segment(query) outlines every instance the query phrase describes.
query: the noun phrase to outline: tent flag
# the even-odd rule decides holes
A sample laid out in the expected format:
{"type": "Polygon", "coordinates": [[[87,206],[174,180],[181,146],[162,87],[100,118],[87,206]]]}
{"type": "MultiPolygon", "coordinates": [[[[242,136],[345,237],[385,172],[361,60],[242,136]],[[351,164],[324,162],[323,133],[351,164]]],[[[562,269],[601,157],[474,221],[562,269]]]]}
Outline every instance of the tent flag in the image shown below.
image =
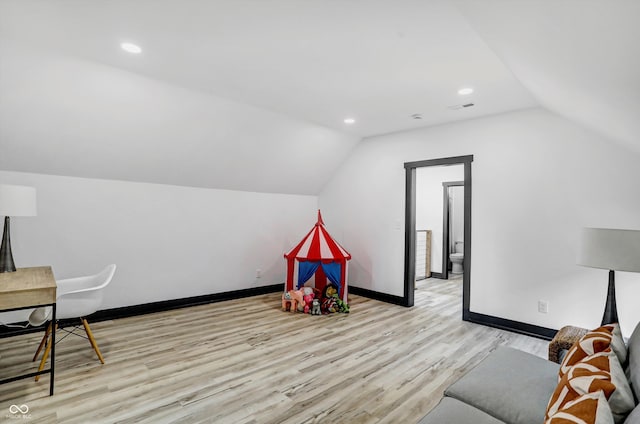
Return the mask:
{"type": "Polygon", "coordinates": [[[319,260],[316,262],[306,261],[299,263],[299,268],[297,288],[298,289],[315,274],[320,264],[319,260]]]}
{"type": "Polygon", "coordinates": [[[330,263],[322,263],[322,268],[325,274],[329,280],[333,283],[340,289],[342,284],[340,283],[341,277],[341,264],[337,262],[330,263]]]}

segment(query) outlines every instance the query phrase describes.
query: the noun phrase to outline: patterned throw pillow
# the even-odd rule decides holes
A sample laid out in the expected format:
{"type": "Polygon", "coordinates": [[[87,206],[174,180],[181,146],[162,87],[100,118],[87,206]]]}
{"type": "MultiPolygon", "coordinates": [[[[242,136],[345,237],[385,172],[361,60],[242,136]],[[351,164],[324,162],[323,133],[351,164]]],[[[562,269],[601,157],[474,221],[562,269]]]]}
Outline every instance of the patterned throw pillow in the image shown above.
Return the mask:
{"type": "Polygon", "coordinates": [[[562,377],[550,399],[547,409],[545,419],[548,419],[564,408],[569,403],[586,394],[602,391],[608,400],[617,387],[612,383],[610,373],[588,363],[578,363],[571,367],[562,377]]]}
{"type": "Polygon", "coordinates": [[[605,396],[602,391],[596,391],[598,392],[585,394],[567,403],[559,410],[546,419],[545,424],[568,424],[572,423],[593,424],[613,424],[613,418],[605,396]]]}
{"type": "Polygon", "coordinates": [[[562,377],[549,403],[547,414],[551,415],[569,402],[584,394],[599,390],[603,390],[609,404],[615,423],[622,423],[628,414],[635,406],[634,397],[627,379],[618,359],[610,347],[603,351],[584,358],[570,368],[562,377]]]}
{"type": "Polygon", "coordinates": [[[613,328],[610,326],[602,326],[585,334],[582,338],[575,343],[567,353],[560,366],[559,373],[559,377],[560,379],[568,372],[571,367],[583,359],[596,353],[601,352],[610,347],[612,340],[612,332],[613,328]]]}
{"type": "Polygon", "coordinates": [[[602,371],[609,373],[611,377],[611,383],[615,386],[615,390],[611,395],[607,397],[615,422],[619,423],[623,422],[628,414],[635,406],[634,396],[624,371],[615,353],[609,348],[602,352],[597,353],[580,361],[576,366],[587,367],[593,372],[602,371]]]}

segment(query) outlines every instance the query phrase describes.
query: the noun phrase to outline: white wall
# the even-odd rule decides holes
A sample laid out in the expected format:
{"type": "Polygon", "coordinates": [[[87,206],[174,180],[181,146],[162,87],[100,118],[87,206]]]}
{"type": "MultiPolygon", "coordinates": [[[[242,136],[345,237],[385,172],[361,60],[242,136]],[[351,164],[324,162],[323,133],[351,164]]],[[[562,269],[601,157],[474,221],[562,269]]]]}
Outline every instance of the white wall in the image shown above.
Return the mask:
{"type": "Polygon", "coordinates": [[[464,180],[464,165],[449,166],[425,167],[416,169],[416,230],[432,230],[431,251],[431,272],[442,273],[442,264],[443,220],[443,182],[464,180]]]}
{"type": "Polygon", "coordinates": [[[38,213],[37,217],[16,217],[11,220],[12,249],[16,267],[51,265],[57,279],[94,273],[111,262],[118,266],[113,282],[107,289],[102,309],[250,288],[284,282],[286,265],[282,255],[301,240],[316,221],[317,198],[313,196],[272,194],[196,188],[0,171],[0,183],[36,186],[37,191],[38,213]],[[262,278],[256,278],[256,269],[262,269],[262,278]]]}
{"type": "MultiPolygon", "coordinates": [[[[570,324],[591,327],[597,326],[601,319],[606,295],[607,271],[575,266],[579,229],[584,226],[628,228],[640,229],[640,198],[637,185],[640,180],[639,156],[581,127],[542,109],[531,109],[491,117],[367,139],[361,142],[319,196],[319,202],[334,233],[343,235],[341,241],[353,255],[349,284],[399,296],[403,294],[404,204],[404,162],[473,154],[471,311],[552,328],[570,324]],[[550,302],[549,314],[541,314],[536,311],[539,298],[550,302]]],[[[618,306],[623,332],[628,334],[640,319],[637,301],[640,296],[640,275],[620,272],[617,276],[618,306]]]]}

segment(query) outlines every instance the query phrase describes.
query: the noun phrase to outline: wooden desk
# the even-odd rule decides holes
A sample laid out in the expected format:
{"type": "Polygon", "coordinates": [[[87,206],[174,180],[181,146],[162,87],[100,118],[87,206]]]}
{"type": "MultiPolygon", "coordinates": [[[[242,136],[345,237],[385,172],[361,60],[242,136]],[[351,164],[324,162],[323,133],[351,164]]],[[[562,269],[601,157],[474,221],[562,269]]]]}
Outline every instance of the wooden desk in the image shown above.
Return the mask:
{"type": "MultiPolygon", "coordinates": [[[[56,318],[56,284],[51,267],[35,267],[33,268],[22,268],[10,273],[0,273],[0,311],[9,311],[34,308],[42,306],[52,306],[52,319],[55,324],[56,318]]],[[[27,378],[46,373],[50,373],[50,397],[54,392],[55,345],[55,331],[52,331],[50,368],[49,369],[0,380],[0,385],[21,379],[27,378]]]]}

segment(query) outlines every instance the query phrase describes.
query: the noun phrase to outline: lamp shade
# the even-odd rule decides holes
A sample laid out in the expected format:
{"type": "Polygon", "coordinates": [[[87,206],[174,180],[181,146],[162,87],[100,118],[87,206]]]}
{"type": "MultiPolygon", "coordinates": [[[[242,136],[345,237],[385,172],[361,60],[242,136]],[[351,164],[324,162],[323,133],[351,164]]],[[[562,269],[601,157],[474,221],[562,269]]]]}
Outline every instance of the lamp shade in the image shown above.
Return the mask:
{"type": "Polygon", "coordinates": [[[36,189],[33,187],[14,185],[10,185],[0,184],[0,216],[33,216],[37,215],[36,202],[36,189]]]}
{"type": "Polygon", "coordinates": [[[634,230],[608,229],[602,228],[583,228],[582,233],[582,238],[577,263],[584,266],[617,271],[640,272],[640,230],[634,230]]]}

